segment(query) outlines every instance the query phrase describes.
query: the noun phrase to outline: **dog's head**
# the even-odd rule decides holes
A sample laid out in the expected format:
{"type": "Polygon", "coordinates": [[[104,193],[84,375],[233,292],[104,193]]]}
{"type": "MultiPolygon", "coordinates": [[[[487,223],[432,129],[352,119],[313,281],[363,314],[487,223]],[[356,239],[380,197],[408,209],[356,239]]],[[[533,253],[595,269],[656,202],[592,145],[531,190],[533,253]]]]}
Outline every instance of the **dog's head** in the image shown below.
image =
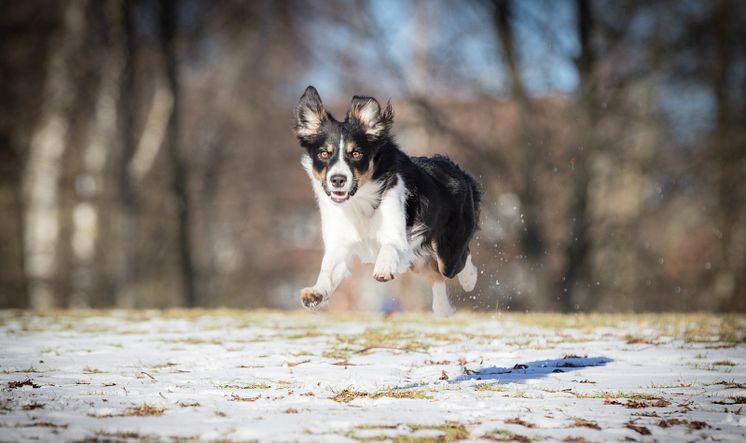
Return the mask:
{"type": "Polygon", "coordinates": [[[345,121],[341,122],[335,120],[331,114],[326,111],[316,89],[311,86],[307,87],[296,108],[295,132],[302,147],[306,149],[311,162],[310,166],[312,175],[321,185],[325,193],[335,202],[340,204],[352,197],[361,186],[371,179],[375,167],[374,158],[379,148],[386,140],[393,121],[393,110],[389,102],[383,110],[373,97],[353,96],[345,121]]]}

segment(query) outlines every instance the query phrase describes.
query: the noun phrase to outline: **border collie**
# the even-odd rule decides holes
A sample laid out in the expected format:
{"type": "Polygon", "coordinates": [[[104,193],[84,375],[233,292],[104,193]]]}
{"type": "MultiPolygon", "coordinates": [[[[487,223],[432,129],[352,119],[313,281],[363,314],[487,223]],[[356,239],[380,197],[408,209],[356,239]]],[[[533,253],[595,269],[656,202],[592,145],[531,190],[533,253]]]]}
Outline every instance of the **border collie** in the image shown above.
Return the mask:
{"type": "Polygon", "coordinates": [[[465,291],[474,290],[478,272],[471,260],[469,243],[478,227],[481,194],[475,179],[445,156],[411,157],[401,151],[389,133],[393,122],[393,111],[390,101],[383,110],[373,97],[354,96],[344,121],[338,121],[326,110],[315,88],[309,85],[298,103],[295,115],[295,133],[305,152],[302,163],[310,178],[320,210],[325,251],[316,285],[301,290],[300,298],[304,306],[312,308],[324,305],[348,273],[349,262],[355,255],[364,263],[374,263],[373,278],[380,282],[387,282],[409,269],[425,276],[432,283],[433,301],[432,308],[436,315],[449,316],[455,312],[448,300],[446,280],[456,277],[465,291]]]}

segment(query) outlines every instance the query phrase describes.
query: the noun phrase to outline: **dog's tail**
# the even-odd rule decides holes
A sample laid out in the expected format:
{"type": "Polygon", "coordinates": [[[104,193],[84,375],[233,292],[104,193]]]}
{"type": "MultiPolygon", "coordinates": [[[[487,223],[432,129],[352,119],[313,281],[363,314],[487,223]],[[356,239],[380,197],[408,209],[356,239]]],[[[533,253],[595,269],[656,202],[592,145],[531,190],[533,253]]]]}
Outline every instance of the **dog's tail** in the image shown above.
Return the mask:
{"type": "Polygon", "coordinates": [[[476,223],[476,229],[479,229],[479,224],[481,211],[482,193],[481,189],[475,178],[468,173],[462,170],[465,179],[469,186],[471,193],[472,200],[473,204],[474,216],[476,223]]]}

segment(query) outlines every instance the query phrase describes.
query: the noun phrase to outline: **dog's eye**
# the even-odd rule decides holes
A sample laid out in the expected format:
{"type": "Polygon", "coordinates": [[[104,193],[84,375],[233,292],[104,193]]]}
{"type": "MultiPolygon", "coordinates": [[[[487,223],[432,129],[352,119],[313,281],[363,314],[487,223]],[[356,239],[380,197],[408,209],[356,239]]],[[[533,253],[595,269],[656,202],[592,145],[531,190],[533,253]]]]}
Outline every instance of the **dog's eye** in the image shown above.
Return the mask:
{"type": "Polygon", "coordinates": [[[328,151],[324,150],[323,150],[319,152],[318,156],[319,158],[324,160],[328,159],[330,155],[328,151]]]}
{"type": "Polygon", "coordinates": [[[353,151],[351,155],[352,155],[353,159],[359,160],[362,156],[362,153],[358,151],[353,151]]]}

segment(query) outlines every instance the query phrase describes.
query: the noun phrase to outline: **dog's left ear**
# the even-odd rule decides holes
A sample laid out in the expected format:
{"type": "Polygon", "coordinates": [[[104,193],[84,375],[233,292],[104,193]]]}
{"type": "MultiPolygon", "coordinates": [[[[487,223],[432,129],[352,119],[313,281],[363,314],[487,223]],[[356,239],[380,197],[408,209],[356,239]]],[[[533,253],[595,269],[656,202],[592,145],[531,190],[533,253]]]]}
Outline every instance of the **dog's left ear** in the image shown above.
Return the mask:
{"type": "Polygon", "coordinates": [[[393,123],[394,112],[389,100],[382,112],[379,104],[374,98],[365,96],[355,96],[352,100],[347,116],[347,118],[358,123],[362,130],[371,141],[382,140],[389,132],[393,123]]]}

